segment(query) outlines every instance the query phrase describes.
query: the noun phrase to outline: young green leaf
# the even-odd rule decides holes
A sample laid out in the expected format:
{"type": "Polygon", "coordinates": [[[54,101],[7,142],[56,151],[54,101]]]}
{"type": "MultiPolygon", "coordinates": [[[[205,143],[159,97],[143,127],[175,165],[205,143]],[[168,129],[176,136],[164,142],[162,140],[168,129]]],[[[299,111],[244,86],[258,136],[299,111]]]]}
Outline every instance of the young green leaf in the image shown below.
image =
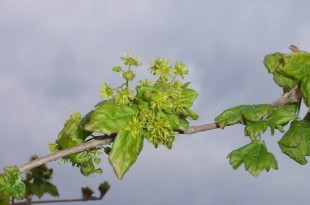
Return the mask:
{"type": "Polygon", "coordinates": [[[23,199],[24,197],[25,192],[26,188],[25,185],[22,180],[18,167],[14,166],[12,167],[5,167],[4,170],[4,174],[0,174],[0,195],[9,195],[14,197],[18,199],[23,199]]]}
{"type": "Polygon", "coordinates": [[[59,145],[62,149],[67,148],[71,146],[75,146],[76,144],[80,144],[84,142],[85,138],[91,134],[91,132],[86,131],[81,124],[81,120],[83,123],[86,119],[85,116],[82,120],[81,118],[81,114],[78,112],[72,112],[70,118],[65,121],[64,128],[59,132],[58,137],[59,145]],[[62,143],[59,142],[62,141],[62,143]]]}
{"type": "Polygon", "coordinates": [[[129,131],[120,130],[114,141],[109,157],[109,160],[114,169],[115,174],[116,174],[119,179],[122,179],[124,175],[136,160],[143,147],[143,135],[132,137],[129,131]]]}
{"type": "Polygon", "coordinates": [[[310,156],[310,122],[303,120],[297,121],[299,120],[294,120],[291,124],[290,128],[278,142],[279,145],[283,153],[284,153],[291,158],[300,164],[306,164],[307,162],[305,156],[310,156]]]}
{"type": "Polygon", "coordinates": [[[274,73],[275,71],[280,69],[283,65],[283,58],[284,54],[277,52],[273,54],[266,55],[263,62],[269,72],[270,73],[274,73]]]}
{"type": "Polygon", "coordinates": [[[198,94],[195,90],[188,88],[186,88],[182,90],[182,95],[184,100],[183,102],[184,106],[188,107],[188,108],[192,106],[194,101],[198,96],[198,94]]]}
{"type": "Polygon", "coordinates": [[[219,115],[215,118],[215,120],[217,123],[222,129],[228,125],[230,125],[243,122],[243,119],[241,114],[240,111],[243,107],[243,105],[239,105],[241,106],[238,106],[228,109],[224,111],[219,115]]]}
{"type": "Polygon", "coordinates": [[[222,128],[226,127],[225,126],[234,124],[239,123],[246,123],[247,121],[251,122],[255,122],[259,120],[265,116],[273,111],[273,106],[268,104],[260,104],[256,105],[240,105],[226,110],[216,117],[215,120],[219,125],[222,128]]]}
{"type": "Polygon", "coordinates": [[[35,179],[33,183],[31,184],[30,185],[30,191],[39,198],[40,198],[44,195],[46,191],[45,190],[44,181],[40,179],[35,179]]]}
{"type": "Polygon", "coordinates": [[[297,118],[298,117],[295,112],[292,111],[283,107],[280,107],[278,108],[265,119],[270,123],[268,124],[280,125],[282,126],[287,124],[288,122],[297,118]]]}
{"type": "Polygon", "coordinates": [[[237,169],[243,162],[245,167],[245,168],[248,172],[254,176],[258,176],[263,170],[269,171],[271,169],[269,168],[278,169],[277,161],[276,160],[272,153],[268,152],[266,146],[264,142],[259,140],[250,143],[238,149],[233,151],[227,156],[230,160],[230,163],[234,169],[237,169]]]}
{"type": "Polygon", "coordinates": [[[282,68],[281,67],[281,72],[282,72],[287,76],[298,80],[299,81],[306,76],[310,74],[310,53],[304,52],[294,52],[296,53],[289,54],[284,56],[283,59],[284,64],[282,68]]]}
{"type": "Polygon", "coordinates": [[[291,78],[284,75],[277,71],[276,70],[273,74],[274,76],[273,78],[277,85],[278,85],[283,88],[284,92],[287,92],[293,88],[298,84],[298,80],[294,79],[291,78]]]}
{"type": "MultiPolygon", "coordinates": [[[[53,196],[59,196],[56,186],[50,183],[49,181],[51,180],[53,173],[53,169],[49,169],[45,164],[43,164],[30,170],[26,172],[26,179],[24,180],[26,187],[26,191],[25,198],[27,199],[31,199],[33,195],[35,195],[39,198],[40,198],[46,193],[48,193],[53,196]]],[[[37,159],[39,157],[36,155],[32,155],[30,159],[30,161],[37,159]]]]}
{"type": "Polygon", "coordinates": [[[196,120],[199,119],[199,115],[194,111],[188,108],[184,108],[183,110],[185,111],[181,114],[185,115],[188,119],[196,120]]]}
{"type": "Polygon", "coordinates": [[[272,105],[268,104],[259,104],[255,105],[247,105],[243,106],[241,110],[240,111],[242,115],[245,120],[251,122],[255,122],[262,119],[264,116],[270,114],[274,109],[274,107],[272,105]]]}
{"type": "Polygon", "coordinates": [[[180,117],[180,116],[174,113],[168,113],[164,111],[160,111],[157,115],[164,119],[168,121],[172,128],[172,129],[180,131],[186,131],[188,128],[189,124],[185,119],[181,118],[180,117]]]}
{"type": "Polygon", "coordinates": [[[50,194],[50,195],[54,197],[58,197],[59,195],[58,191],[56,186],[49,182],[45,182],[45,191],[50,194]]]}
{"type": "Polygon", "coordinates": [[[135,116],[137,112],[137,108],[132,106],[120,106],[110,102],[105,102],[107,103],[101,104],[97,107],[96,108],[92,114],[91,113],[90,121],[84,126],[86,130],[96,132],[100,132],[106,134],[116,133],[126,126],[127,123],[131,120],[133,116],[135,116]]]}
{"type": "Polygon", "coordinates": [[[253,123],[247,123],[245,127],[245,135],[250,137],[252,141],[256,140],[257,136],[262,133],[265,132],[268,126],[268,122],[264,120],[260,120],[262,121],[258,121],[253,123]]]}
{"type": "Polygon", "coordinates": [[[283,88],[285,92],[286,92],[293,88],[298,82],[298,80],[292,78],[287,76],[280,72],[284,65],[284,54],[280,53],[276,53],[265,56],[264,61],[265,66],[269,72],[270,74],[271,72],[274,76],[274,80],[279,86],[283,88]]]}

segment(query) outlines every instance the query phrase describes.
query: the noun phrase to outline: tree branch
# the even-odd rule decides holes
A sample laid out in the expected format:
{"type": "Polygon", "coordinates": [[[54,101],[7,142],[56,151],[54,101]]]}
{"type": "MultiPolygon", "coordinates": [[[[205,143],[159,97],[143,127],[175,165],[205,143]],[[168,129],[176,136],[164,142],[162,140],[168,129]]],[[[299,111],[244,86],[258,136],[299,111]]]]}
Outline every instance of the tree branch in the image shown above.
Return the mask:
{"type": "Polygon", "coordinates": [[[47,163],[53,161],[55,161],[64,157],[93,148],[102,145],[106,145],[112,142],[113,142],[114,139],[116,135],[112,134],[108,136],[101,139],[98,139],[86,142],[79,145],[56,152],[50,154],[29,162],[18,168],[21,173],[31,169],[47,163]]]}
{"type": "MultiPolygon", "coordinates": [[[[112,134],[103,138],[90,141],[84,143],[79,145],[56,152],[50,154],[29,162],[20,167],[19,168],[20,172],[24,172],[31,169],[47,163],[53,161],[55,161],[64,157],[96,147],[102,145],[106,145],[113,142],[117,134],[112,134]]],[[[280,107],[288,103],[293,103],[300,102],[301,95],[299,86],[297,85],[292,89],[288,92],[284,93],[280,98],[271,104],[275,107],[280,107]]],[[[192,134],[206,131],[219,128],[219,125],[215,122],[210,123],[202,125],[194,126],[189,126],[188,130],[183,133],[185,134],[192,134]]]]}
{"type": "MultiPolygon", "coordinates": [[[[296,103],[300,102],[301,97],[300,90],[299,86],[297,84],[295,87],[288,92],[283,94],[278,100],[274,101],[271,105],[275,107],[280,107],[288,103],[296,103]]],[[[186,132],[183,133],[185,134],[192,134],[196,133],[210,130],[220,128],[219,125],[215,122],[209,124],[194,126],[190,126],[186,132]]]]}
{"type": "Polygon", "coordinates": [[[27,201],[17,202],[10,205],[27,205],[43,203],[57,203],[74,202],[82,202],[89,201],[102,200],[103,197],[92,197],[90,198],[83,198],[71,199],[67,199],[51,200],[45,200],[31,201],[27,201]]]}

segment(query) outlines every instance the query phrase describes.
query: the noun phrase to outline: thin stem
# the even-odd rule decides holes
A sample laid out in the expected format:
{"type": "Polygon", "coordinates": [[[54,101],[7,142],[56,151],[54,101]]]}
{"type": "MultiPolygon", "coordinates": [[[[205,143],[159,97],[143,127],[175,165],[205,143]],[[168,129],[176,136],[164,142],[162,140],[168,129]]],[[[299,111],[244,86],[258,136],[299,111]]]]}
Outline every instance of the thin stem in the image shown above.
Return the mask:
{"type": "Polygon", "coordinates": [[[86,199],[82,198],[72,199],[68,199],[52,200],[48,200],[32,201],[27,201],[17,202],[10,205],[27,205],[43,203],[57,203],[74,202],[82,202],[89,201],[102,200],[102,197],[91,197],[93,198],[88,198],[86,199]]]}
{"type": "Polygon", "coordinates": [[[301,93],[299,85],[296,85],[295,87],[288,92],[284,93],[280,98],[272,103],[273,106],[276,107],[280,107],[284,105],[284,104],[291,103],[296,103],[300,102],[301,98],[301,93]]]}

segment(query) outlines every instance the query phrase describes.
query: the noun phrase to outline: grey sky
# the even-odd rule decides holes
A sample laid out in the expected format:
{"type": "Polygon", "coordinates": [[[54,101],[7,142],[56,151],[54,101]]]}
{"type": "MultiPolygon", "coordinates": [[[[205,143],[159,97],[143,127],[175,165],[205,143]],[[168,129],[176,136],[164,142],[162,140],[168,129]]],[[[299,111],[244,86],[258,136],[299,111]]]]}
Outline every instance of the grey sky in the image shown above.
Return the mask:
{"type": "MultiPolygon", "coordinates": [[[[20,165],[27,161],[31,154],[44,155],[48,153],[48,143],[54,141],[65,120],[73,109],[86,113],[100,100],[98,90],[103,81],[117,85],[119,76],[109,70],[115,65],[120,65],[119,57],[128,50],[142,56],[144,69],[150,59],[157,56],[185,62],[189,66],[191,86],[199,91],[199,96],[193,109],[200,113],[200,119],[192,124],[200,124],[214,121],[214,117],[225,109],[239,104],[268,103],[276,99],[282,94],[281,89],[275,86],[262,63],[264,55],[275,52],[289,52],[288,48],[289,44],[295,44],[303,50],[310,50],[309,1],[247,1],[237,0],[233,1],[133,0],[109,0],[105,1],[93,0],[86,1],[72,0],[61,1],[33,0],[25,1],[4,0],[0,2],[0,97],[1,103],[0,114],[0,167],[15,164],[20,165]]],[[[280,153],[276,143],[281,135],[270,137],[268,131],[263,137],[267,142],[267,147],[277,156],[280,170],[262,174],[256,178],[247,173],[242,166],[235,172],[229,165],[226,156],[229,152],[249,142],[243,135],[243,127],[235,126],[222,131],[218,130],[192,135],[182,135],[177,138],[171,151],[164,148],[155,149],[147,143],[136,163],[129,171],[122,181],[117,180],[105,157],[102,164],[104,171],[102,176],[86,178],[79,174],[79,170],[68,165],[59,166],[56,162],[48,165],[55,169],[54,183],[58,186],[62,198],[68,198],[80,195],[80,187],[88,185],[96,190],[99,183],[107,179],[112,186],[104,200],[104,204],[214,204],[218,205],[231,204],[307,204],[308,200],[306,189],[309,181],[309,166],[300,166],[280,153]]],[[[86,204],[98,204],[103,202],[90,202],[86,204]]]]}

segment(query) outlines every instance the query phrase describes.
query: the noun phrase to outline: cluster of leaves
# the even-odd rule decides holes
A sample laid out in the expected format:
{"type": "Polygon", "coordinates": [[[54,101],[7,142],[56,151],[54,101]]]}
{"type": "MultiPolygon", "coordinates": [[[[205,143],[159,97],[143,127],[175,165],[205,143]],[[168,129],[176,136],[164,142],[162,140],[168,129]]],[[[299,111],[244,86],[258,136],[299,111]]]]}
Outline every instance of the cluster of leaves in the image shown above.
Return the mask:
{"type": "Polygon", "coordinates": [[[238,123],[245,125],[245,131],[244,129],[245,136],[249,136],[252,141],[256,140],[258,136],[259,136],[266,131],[268,127],[271,129],[271,133],[273,136],[275,128],[284,133],[283,127],[290,121],[297,117],[296,112],[296,105],[290,105],[292,106],[287,105],[283,107],[276,108],[269,104],[259,104],[257,105],[240,105],[226,110],[215,118],[215,120],[222,129],[228,125],[232,125],[238,123]]]}
{"type": "Polygon", "coordinates": [[[167,59],[159,58],[154,59],[149,68],[150,72],[158,78],[153,82],[147,79],[139,83],[134,90],[130,89],[129,82],[134,80],[136,75],[133,71],[131,67],[137,67],[141,65],[138,59],[134,58],[130,55],[126,55],[121,58],[127,68],[126,70],[119,66],[113,67],[113,72],[119,72],[125,81],[121,86],[112,89],[105,81],[100,89],[100,95],[107,98],[96,106],[95,110],[90,113],[89,121],[85,124],[84,129],[90,132],[99,132],[108,135],[117,132],[117,136],[113,143],[112,149],[109,155],[109,160],[118,178],[121,179],[130,167],[136,160],[142,149],[144,138],[153,144],[156,148],[161,145],[171,148],[176,134],[186,131],[189,125],[188,119],[198,119],[198,114],[191,110],[190,108],[197,97],[197,93],[195,90],[188,88],[189,83],[182,83],[177,79],[182,78],[188,73],[185,63],[177,62],[173,66],[167,59]]]}
{"type": "MultiPolygon", "coordinates": [[[[83,126],[88,122],[89,115],[84,116],[86,117],[81,118],[81,114],[77,112],[73,111],[70,116],[66,121],[63,128],[58,135],[58,139],[53,143],[49,145],[50,150],[53,152],[59,151],[64,149],[76,146],[85,142],[92,133],[85,130],[83,126]]],[[[85,151],[70,155],[67,157],[63,158],[64,162],[70,161],[73,166],[79,167],[82,174],[88,176],[94,173],[102,173],[102,170],[99,168],[95,168],[95,164],[99,164],[102,159],[97,156],[102,153],[100,151],[100,147],[96,148],[93,148],[85,151]]]]}
{"type": "Polygon", "coordinates": [[[309,131],[309,127],[310,119],[307,117],[309,113],[310,99],[310,53],[301,51],[290,54],[275,53],[265,56],[264,63],[270,73],[274,74],[274,79],[276,83],[284,89],[284,91],[294,88],[297,85],[300,89],[301,94],[300,101],[302,100],[308,109],[308,112],[305,117],[294,120],[291,124],[288,130],[281,139],[278,143],[283,153],[284,153],[297,162],[301,164],[306,164],[307,161],[304,156],[310,156],[309,131]]]}
{"type": "Polygon", "coordinates": [[[288,54],[276,53],[268,55],[264,58],[264,63],[268,71],[273,74],[275,83],[283,88],[284,92],[288,92],[292,89],[300,88],[301,94],[296,102],[290,102],[278,108],[268,104],[250,105],[241,105],[226,110],[214,119],[221,128],[238,123],[245,125],[245,135],[250,137],[251,143],[231,152],[228,157],[233,168],[236,169],[244,162],[245,169],[255,176],[259,175],[262,170],[270,171],[270,168],[277,169],[277,162],[272,153],[268,152],[265,144],[260,135],[265,132],[269,126],[273,136],[275,128],[283,133],[285,132],[283,127],[290,123],[290,127],[278,143],[283,153],[284,153],[297,162],[301,164],[307,163],[305,156],[310,156],[310,120],[306,116],[302,121],[299,116],[299,108],[301,100],[305,101],[305,105],[309,108],[310,102],[310,53],[298,51],[294,53],[288,54]]]}
{"type": "MultiPolygon", "coordinates": [[[[118,178],[121,179],[137,158],[142,149],[144,139],[146,139],[156,147],[163,145],[170,149],[175,138],[176,134],[185,132],[189,126],[188,119],[198,119],[198,114],[190,109],[198,94],[195,90],[188,88],[189,83],[180,83],[179,78],[184,79],[184,75],[188,74],[187,66],[183,63],[177,61],[173,66],[168,59],[158,58],[154,59],[149,68],[150,72],[158,78],[153,82],[148,79],[139,82],[135,89],[131,89],[129,83],[135,79],[136,75],[132,69],[141,65],[139,59],[127,54],[120,58],[126,67],[125,71],[121,66],[112,67],[112,71],[120,73],[122,78],[125,82],[118,87],[112,88],[105,82],[103,82],[103,87],[99,89],[100,95],[106,99],[97,104],[94,110],[81,119],[81,114],[77,112],[73,112],[70,117],[65,123],[55,142],[50,144],[50,150],[54,152],[79,145],[87,141],[96,139],[101,132],[100,136],[116,135],[112,148],[106,146],[104,150],[109,156],[109,160],[118,178]]],[[[101,169],[94,166],[101,161],[98,156],[101,152],[101,147],[97,147],[64,158],[65,162],[70,161],[73,166],[80,167],[81,173],[86,176],[95,173],[102,173],[101,169]]]]}
{"type": "MultiPolygon", "coordinates": [[[[32,169],[31,170],[26,172],[26,176],[24,182],[26,186],[25,199],[30,200],[33,196],[34,195],[40,198],[46,193],[47,193],[54,197],[58,197],[59,195],[58,191],[56,186],[50,182],[52,178],[53,174],[53,169],[49,169],[45,164],[32,169]]],[[[33,155],[30,160],[30,161],[34,160],[38,158],[38,156],[34,155],[33,155]]]]}
{"type": "MultiPolygon", "coordinates": [[[[25,173],[25,179],[23,180],[19,170],[16,166],[12,167],[4,167],[4,173],[0,175],[0,205],[6,205],[10,203],[10,200],[19,199],[19,200],[24,199],[30,201],[34,195],[40,198],[46,193],[50,194],[51,196],[58,197],[58,192],[57,187],[50,182],[53,174],[53,170],[48,168],[46,165],[41,165],[25,173]]],[[[38,156],[34,155],[30,159],[30,161],[34,160],[38,158],[38,156]]]]}
{"type": "Polygon", "coordinates": [[[12,197],[18,199],[23,199],[25,194],[26,187],[22,180],[18,167],[14,166],[12,167],[5,167],[4,169],[4,173],[0,173],[0,200],[1,204],[9,204],[11,196],[12,197]]]}
{"type": "MultiPolygon", "coordinates": [[[[19,170],[16,166],[12,167],[4,167],[4,173],[0,173],[0,205],[9,205],[11,200],[13,204],[15,199],[21,200],[23,199],[28,201],[24,203],[30,203],[34,196],[41,198],[45,194],[49,194],[54,197],[58,197],[59,195],[57,188],[51,181],[53,174],[53,169],[48,168],[45,164],[29,170],[25,174],[25,179],[21,176],[19,170]]],[[[98,189],[100,192],[100,197],[94,197],[93,195],[94,191],[87,187],[82,188],[82,200],[98,200],[102,199],[109,189],[110,187],[109,183],[105,181],[99,185],[98,189]]],[[[30,157],[30,161],[36,160],[38,158],[37,154],[30,157]]],[[[32,203],[41,203],[37,201],[32,203]]],[[[47,203],[49,202],[45,201],[47,203]]]]}

